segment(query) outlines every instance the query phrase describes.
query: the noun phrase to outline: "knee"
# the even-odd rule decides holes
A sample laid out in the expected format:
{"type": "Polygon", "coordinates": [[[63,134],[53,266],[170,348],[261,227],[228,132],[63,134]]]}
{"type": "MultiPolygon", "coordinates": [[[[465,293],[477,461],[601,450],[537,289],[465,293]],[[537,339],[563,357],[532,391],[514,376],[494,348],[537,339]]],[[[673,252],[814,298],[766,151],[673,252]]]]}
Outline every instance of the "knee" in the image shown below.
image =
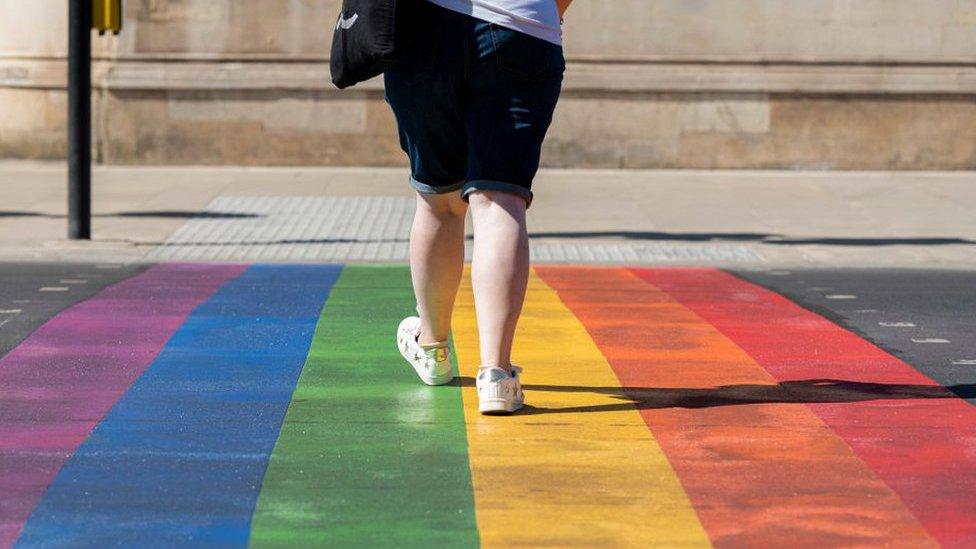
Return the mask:
{"type": "Polygon", "coordinates": [[[469,204],[460,198],[460,191],[441,194],[432,194],[418,193],[418,205],[427,209],[430,213],[439,218],[454,218],[458,217],[462,218],[466,215],[469,204]]]}
{"type": "Polygon", "coordinates": [[[493,190],[479,189],[471,192],[466,197],[472,209],[476,211],[487,209],[494,207],[503,209],[510,212],[520,212],[524,213],[528,204],[527,199],[517,194],[505,191],[493,190]]]}

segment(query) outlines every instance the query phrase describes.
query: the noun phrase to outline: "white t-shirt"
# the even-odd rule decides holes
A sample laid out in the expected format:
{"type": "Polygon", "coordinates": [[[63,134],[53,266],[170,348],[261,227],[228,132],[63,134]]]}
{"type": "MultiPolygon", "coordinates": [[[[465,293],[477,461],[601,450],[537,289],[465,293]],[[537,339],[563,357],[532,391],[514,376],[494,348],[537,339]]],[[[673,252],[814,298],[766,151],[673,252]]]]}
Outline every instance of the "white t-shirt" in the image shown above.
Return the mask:
{"type": "Polygon", "coordinates": [[[432,3],[451,10],[469,15],[481,20],[491,22],[550,42],[558,45],[562,45],[562,35],[559,12],[556,0],[428,0],[432,3]]]}

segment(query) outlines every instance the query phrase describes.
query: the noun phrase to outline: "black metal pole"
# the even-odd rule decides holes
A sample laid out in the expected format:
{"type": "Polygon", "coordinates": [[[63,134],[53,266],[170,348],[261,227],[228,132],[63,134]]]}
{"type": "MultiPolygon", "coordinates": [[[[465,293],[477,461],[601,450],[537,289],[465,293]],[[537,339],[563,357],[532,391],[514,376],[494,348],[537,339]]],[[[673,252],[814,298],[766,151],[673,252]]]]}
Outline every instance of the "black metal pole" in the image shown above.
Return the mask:
{"type": "Polygon", "coordinates": [[[73,239],[90,239],[91,231],[91,50],[92,0],[68,0],[69,4],[68,104],[68,128],[67,151],[69,187],[68,192],[68,238],[73,239]]]}

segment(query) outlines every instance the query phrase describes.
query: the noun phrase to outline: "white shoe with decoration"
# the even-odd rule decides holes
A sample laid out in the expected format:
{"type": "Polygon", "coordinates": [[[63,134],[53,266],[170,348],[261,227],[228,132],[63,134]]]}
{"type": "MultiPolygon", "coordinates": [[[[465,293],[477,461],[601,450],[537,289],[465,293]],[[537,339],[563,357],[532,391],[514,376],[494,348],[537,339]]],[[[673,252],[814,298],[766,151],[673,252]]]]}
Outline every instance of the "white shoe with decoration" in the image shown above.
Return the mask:
{"type": "Polygon", "coordinates": [[[411,365],[422,381],[429,385],[441,385],[449,383],[454,379],[454,369],[447,341],[421,345],[418,341],[420,330],[420,317],[412,316],[402,320],[397,329],[397,344],[401,354],[411,365]]]}
{"type": "Polygon", "coordinates": [[[486,415],[499,414],[510,414],[522,408],[524,404],[524,394],[522,390],[520,379],[521,368],[513,364],[511,373],[497,366],[483,367],[479,369],[476,379],[476,384],[479,401],[479,412],[486,415]]]}

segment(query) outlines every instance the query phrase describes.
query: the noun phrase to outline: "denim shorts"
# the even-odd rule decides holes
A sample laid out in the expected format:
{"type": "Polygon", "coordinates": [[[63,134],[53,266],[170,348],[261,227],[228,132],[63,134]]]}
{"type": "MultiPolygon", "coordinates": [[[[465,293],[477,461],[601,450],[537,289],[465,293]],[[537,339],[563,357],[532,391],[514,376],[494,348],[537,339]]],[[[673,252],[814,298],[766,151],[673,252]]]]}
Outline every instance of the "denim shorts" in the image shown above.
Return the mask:
{"type": "Polygon", "coordinates": [[[385,73],[385,99],[391,106],[397,121],[401,146],[410,158],[411,184],[420,193],[442,194],[459,190],[464,201],[474,190],[493,190],[513,193],[523,197],[529,208],[533,197],[531,186],[539,165],[542,144],[560,94],[565,66],[562,47],[538,38],[421,1],[421,33],[395,65],[385,73]]]}

